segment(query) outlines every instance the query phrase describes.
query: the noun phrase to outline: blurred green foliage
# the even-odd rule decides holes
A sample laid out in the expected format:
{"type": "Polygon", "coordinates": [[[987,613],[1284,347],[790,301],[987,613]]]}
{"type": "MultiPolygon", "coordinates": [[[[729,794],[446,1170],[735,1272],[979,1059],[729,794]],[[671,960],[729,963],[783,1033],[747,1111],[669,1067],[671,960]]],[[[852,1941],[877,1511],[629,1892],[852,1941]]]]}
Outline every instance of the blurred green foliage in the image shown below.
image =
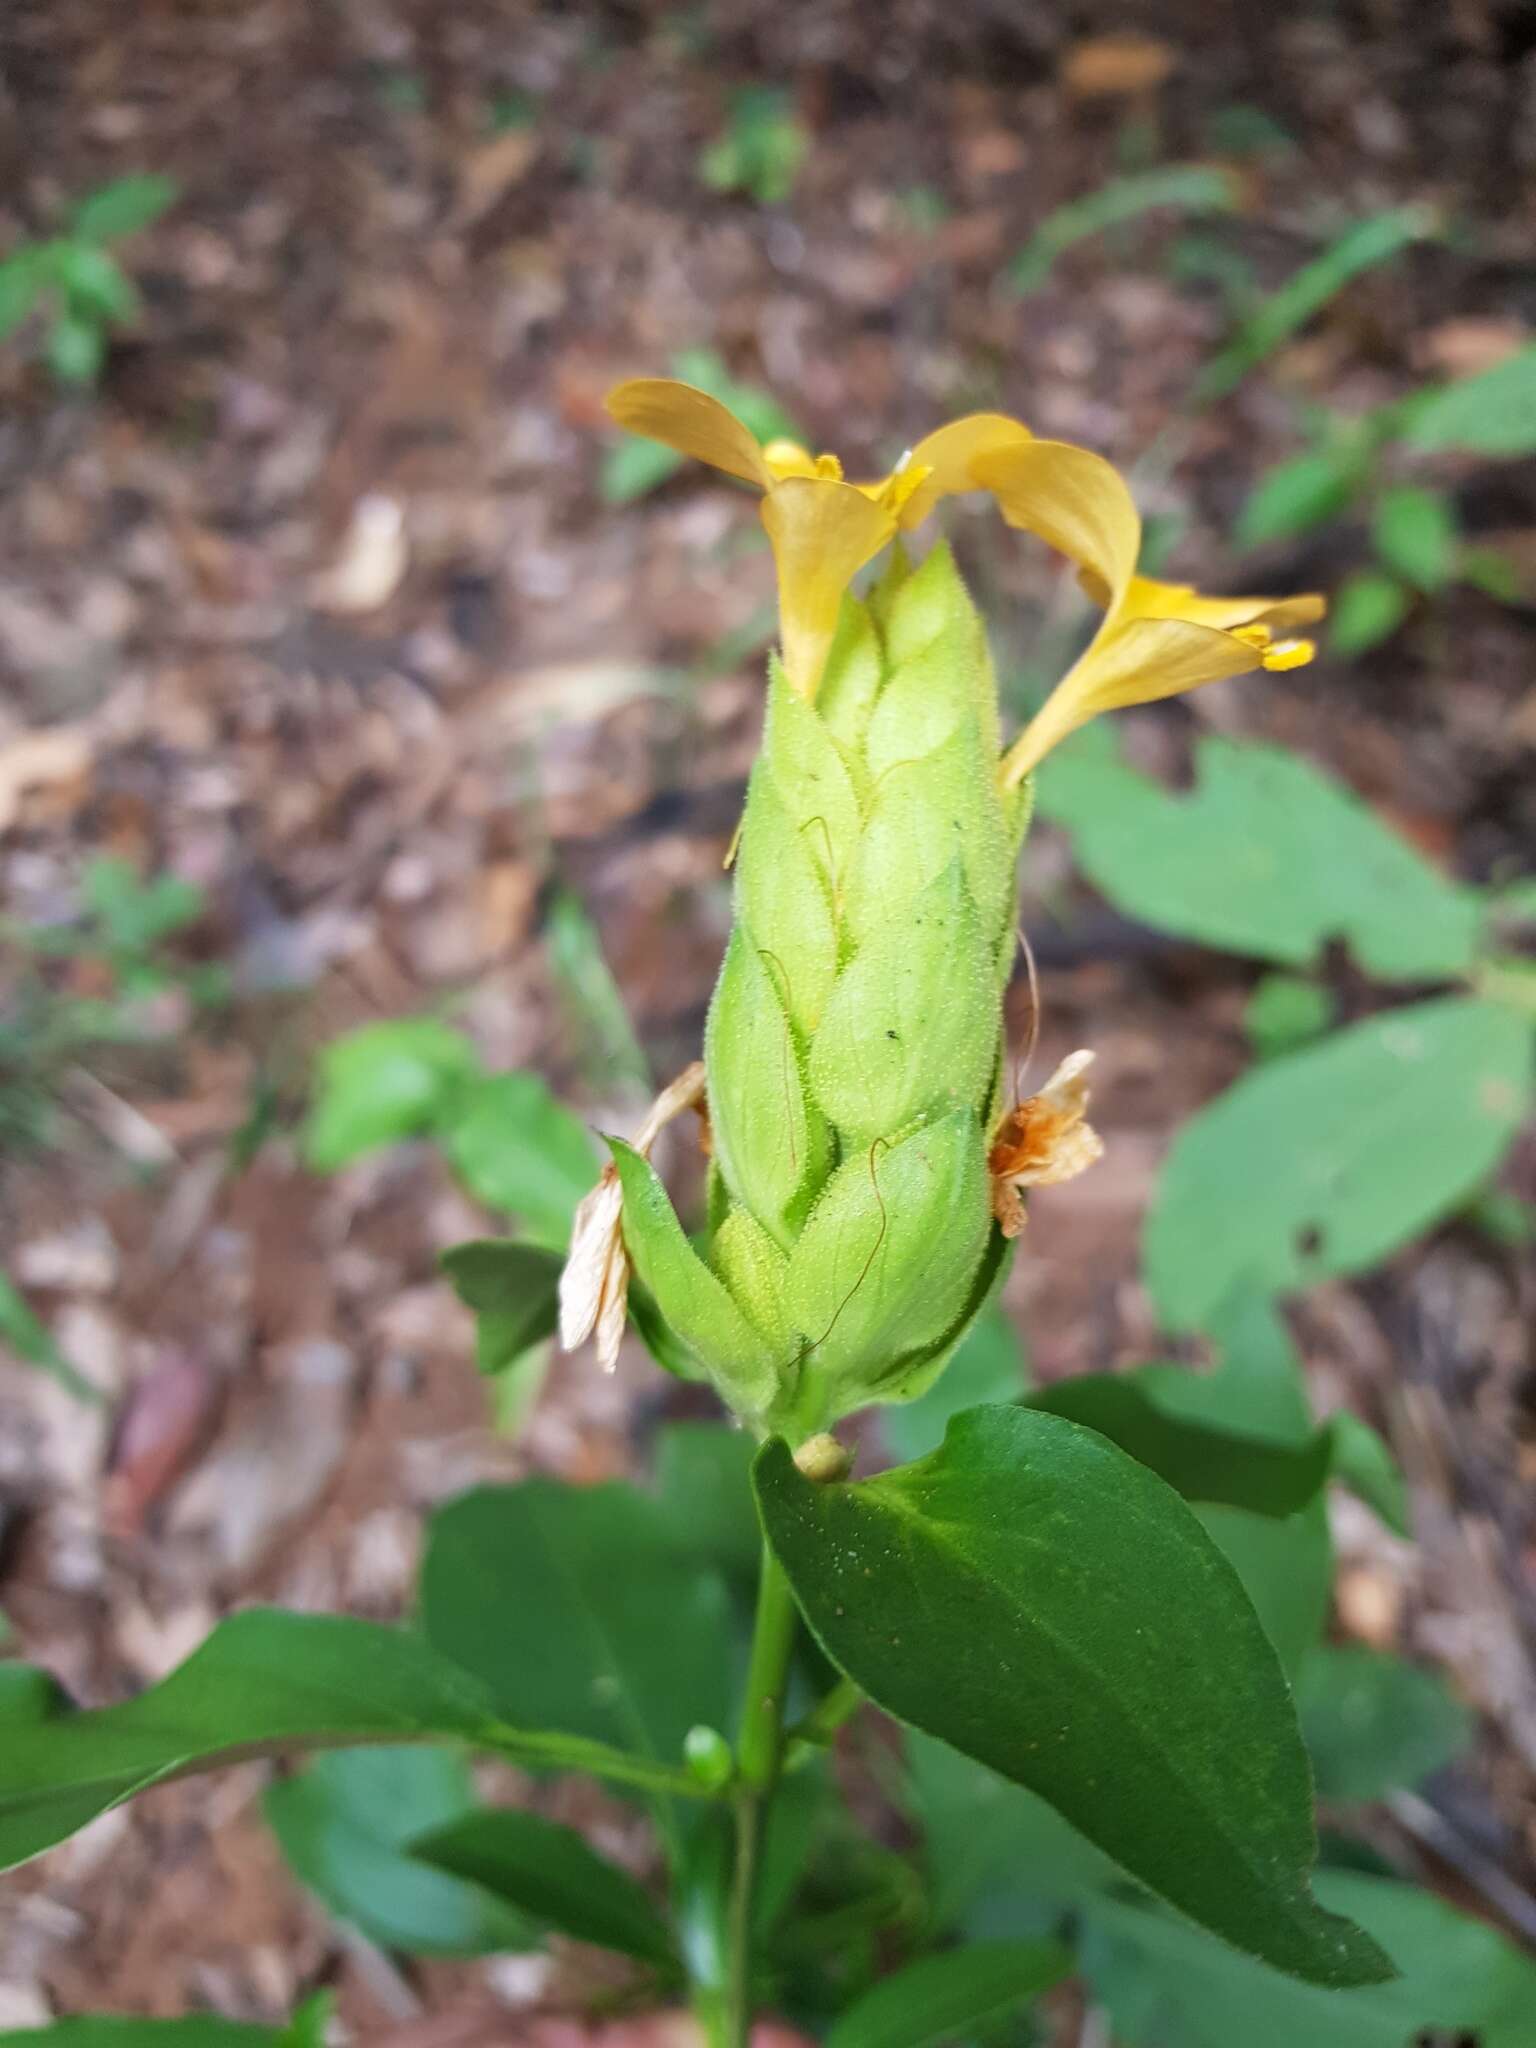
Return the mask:
{"type": "Polygon", "coordinates": [[[131,324],[139,315],[139,294],[109,246],[146,229],[162,216],[179,196],[174,181],[158,174],[139,174],[111,182],[90,193],[72,209],[58,235],[21,242],[0,263],[0,338],[36,335],[35,347],[60,385],[73,387],[93,385],[102,369],[111,332],[131,324]]]}
{"type": "Polygon", "coordinates": [[[733,93],[724,132],[701,151],[697,164],[700,181],[710,190],[725,194],[742,194],[763,206],[779,205],[788,199],[810,147],[810,135],[795,111],[793,96],[782,87],[754,85],[733,93]]]}

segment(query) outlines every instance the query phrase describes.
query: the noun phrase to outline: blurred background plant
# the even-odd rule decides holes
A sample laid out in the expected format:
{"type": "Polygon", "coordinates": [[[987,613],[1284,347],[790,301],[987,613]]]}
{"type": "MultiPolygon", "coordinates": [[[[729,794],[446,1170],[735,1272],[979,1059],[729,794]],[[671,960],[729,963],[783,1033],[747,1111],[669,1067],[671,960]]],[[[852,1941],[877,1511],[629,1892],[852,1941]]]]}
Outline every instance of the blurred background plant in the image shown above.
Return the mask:
{"type": "MultiPolygon", "coordinates": [[[[0,969],[0,1339],[0,1598],[23,1648],[91,1699],[154,1681],[224,1609],[257,1597],[387,1616],[411,1607],[423,1527],[462,1488],[531,1471],[588,1483],[648,1471],[667,1526],[707,1522],[714,1560],[751,1549],[726,1509],[742,1449],[634,1350],[613,1382],[548,1354],[555,1258],[598,1146],[698,1050],[773,614],[752,504],[646,442],[604,439],[601,393],[618,374],[672,371],[725,399],[762,438],[790,433],[872,475],[942,416],[996,406],[1125,464],[1147,520],[1149,566],[1215,587],[1329,590],[1324,662],[1085,733],[1047,767],[1023,902],[1042,977],[1042,1060],[1094,1044],[1107,1161],[1035,1208],[1010,1293],[930,1399],[884,1416],[864,1455],[920,1456],[967,1401],[1076,1399],[1199,1502],[1293,1670],[1327,1821],[1330,1896],[1417,1963],[1410,1996],[1331,2011],[1121,1895],[1016,1792],[922,1738],[854,1729],[845,1759],[867,1804],[811,1843],[772,1952],[782,2009],[815,2032],[846,2007],[837,2048],[903,2048],[926,1980],[872,1990],[881,1967],[944,1962],[949,2036],[1213,2048],[1232,2039],[1400,2048],[1425,2023],[1524,2048],[1536,1895],[1536,1617],[1530,1582],[1532,1148],[1536,275],[1530,261],[1529,40],[1509,9],[1473,4],[1427,33],[1407,9],[1359,20],[1320,6],[1244,29],[1193,0],[1136,35],[1108,10],[951,10],[907,0],[864,21],[788,7],[518,9],[411,4],[315,29],[304,9],[100,29],[74,4],[11,23],[20,150],[1,218],[0,969]],[[1265,1517],[1221,1498],[1220,1473],[1258,1444],[1317,1476],[1305,1506],[1265,1517]],[[973,1944],[1069,1927],[1080,1987],[1033,1998],[1017,1953],[963,1980],[973,1944]]],[[[85,2010],[289,2012],[322,1980],[361,2039],[442,2024],[472,2043],[543,2003],[613,2016],[625,1993],[528,1913],[510,1843],[491,1883],[415,1853],[480,1812],[480,1791],[427,1752],[379,1752],[398,1809],[381,1832],[366,1752],[344,1752],[270,1787],[267,1818],[326,1918],[297,1904],[250,1798],[169,1786],[80,1859],[20,1879],[0,1958],[0,2025],[85,2010]]],[[[963,505],[948,521],[1020,714],[1069,662],[1090,621],[1070,577],[963,505]]],[[[650,1876],[629,1808],[540,1786],[540,1812],[650,1876]]],[[[574,1597],[607,1623],[602,1542],[577,1593],[537,1590],[493,1528],[493,1581],[534,1632],[574,1597]]],[[[633,1682],[667,1693],[659,1654],[633,1682]]]]}
{"type": "Polygon", "coordinates": [[[139,313],[140,296],[112,248],[152,225],[174,204],[178,191],[172,179],[154,174],[138,174],[103,184],[70,209],[60,232],[44,239],[20,240],[0,260],[0,339],[31,336],[54,378],[63,386],[92,385],[99,376],[112,332],[131,325],[139,313]]]}

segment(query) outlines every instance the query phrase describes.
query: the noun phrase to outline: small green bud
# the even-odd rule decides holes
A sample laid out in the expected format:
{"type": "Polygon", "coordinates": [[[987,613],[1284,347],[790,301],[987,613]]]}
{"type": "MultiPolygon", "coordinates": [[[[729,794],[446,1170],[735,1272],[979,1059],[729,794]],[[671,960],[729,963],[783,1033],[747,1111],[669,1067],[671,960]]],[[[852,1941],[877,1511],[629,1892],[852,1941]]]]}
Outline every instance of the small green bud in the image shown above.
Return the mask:
{"type": "Polygon", "coordinates": [[[698,1724],[689,1729],[684,1740],[683,1750],[684,1762],[690,1776],[705,1789],[712,1792],[723,1790],[734,1774],[734,1758],[729,1744],[720,1732],[704,1724],[698,1724]]]}

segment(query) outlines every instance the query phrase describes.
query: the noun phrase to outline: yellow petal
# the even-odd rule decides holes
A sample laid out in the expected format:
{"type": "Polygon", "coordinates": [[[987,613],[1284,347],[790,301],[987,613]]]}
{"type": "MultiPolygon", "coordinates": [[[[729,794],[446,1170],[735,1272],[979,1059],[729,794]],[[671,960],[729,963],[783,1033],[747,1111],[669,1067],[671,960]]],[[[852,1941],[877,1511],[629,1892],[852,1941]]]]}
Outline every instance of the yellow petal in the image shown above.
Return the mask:
{"type": "Polygon", "coordinates": [[[606,409],[619,425],[766,490],[774,479],[754,436],[719,400],[689,384],[667,379],[634,379],[616,386],[605,398],[606,409]]]}
{"type": "Polygon", "coordinates": [[[1262,645],[1277,632],[1321,619],[1326,611],[1326,598],[1316,593],[1281,599],[1253,596],[1206,597],[1189,585],[1166,583],[1136,576],[1127,594],[1124,616],[1176,618],[1222,630],[1263,629],[1262,645]]]}
{"type": "Polygon", "coordinates": [[[1112,465],[1089,450],[1064,442],[1035,440],[975,457],[969,469],[978,484],[994,493],[1007,524],[1034,533],[1078,564],[1086,586],[1107,611],[1115,611],[1130,589],[1140,544],[1141,523],[1128,487],[1112,465]]]}
{"type": "Polygon", "coordinates": [[[842,479],[842,465],[836,456],[831,454],[814,455],[793,440],[780,438],[765,444],[762,450],[763,460],[775,479],[787,479],[791,477],[818,477],[838,480],[842,479]]]}
{"type": "Polygon", "coordinates": [[[1001,453],[1032,441],[1031,430],[1012,418],[992,413],[977,413],[955,420],[923,438],[912,451],[896,477],[915,469],[927,470],[928,474],[899,510],[902,529],[910,529],[927,517],[941,497],[987,488],[973,473],[973,464],[981,457],[1001,453]]]}
{"type": "Polygon", "coordinates": [[[1169,697],[1264,665],[1264,652],[1239,636],[1182,620],[1135,618],[1100,634],[1003,758],[1002,786],[1013,788],[1068,734],[1105,711],[1169,697]]]}
{"type": "Polygon", "coordinates": [[[792,478],[774,485],[765,497],[760,511],[773,547],[778,575],[782,653],[790,685],[808,700],[814,697],[836,627],[842,597],[856,572],[893,538],[897,526],[891,509],[849,484],[821,478],[792,478]]]}

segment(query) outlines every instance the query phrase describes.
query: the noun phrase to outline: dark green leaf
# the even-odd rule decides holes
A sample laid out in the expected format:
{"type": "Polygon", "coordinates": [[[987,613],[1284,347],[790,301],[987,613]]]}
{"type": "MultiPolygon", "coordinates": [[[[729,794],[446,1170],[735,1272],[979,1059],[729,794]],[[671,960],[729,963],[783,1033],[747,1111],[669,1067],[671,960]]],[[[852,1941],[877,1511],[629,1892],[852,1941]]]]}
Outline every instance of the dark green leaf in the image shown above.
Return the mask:
{"type": "Polygon", "coordinates": [[[459,1297],[477,1316],[476,1363],[482,1374],[497,1374],[556,1330],[558,1319],[558,1287],[563,1257],[542,1247],[488,1238],[458,1245],[443,1253],[440,1261],[459,1297]]]}
{"type": "Polygon", "coordinates": [[[1263,302],[1231,344],[1215,355],[1195,383],[1192,395],[1197,402],[1208,402],[1234,389],[1249,372],[1310,321],[1357,276],[1391,259],[1430,233],[1433,224],[1422,207],[1408,206],[1375,214],[1344,231],[1321,254],[1300,268],[1263,302]]]}
{"type": "Polygon", "coordinates": [[[1377,552],[1384,565],[1421,591],[1434,592],[1450,581],[1457,569],[1458,529],[1452,508],[1446,496],[1421,487],[1404,485],[1383,491],[1375,509],[1372,531],[1377,552]]]}
{"type": "Polygon", "coordinates": [[[1327,1991],[1296,1983],[1215,1944],[1172,1918],[1107,1900],[1094,1907],[1081,1953],[1084,1972],[1128,2048],[1319,2048],[1416,2048],[1443,2031],[1447,2042],[1474,2041],[1477,2048],[1530,2048],[1536,2001],[1536,1967],[1490,1927],[1460,1914],[1427,1892],[1380,1878],[1330,1870],[1319,1874],[1316,1888],[1328,1906],[1366,1927],[1401,1969],[1397,1981],[1355,1990],[1327,1991]]]}
{"type": "Polygon", "coordinates": [[[23,1363],[46,1372],[80,1400],[95,1403],[103,1398],[100,1390],[77,1371],[64,1356],[48,1331],[7,1276],[0,1272],[0,1342],[9,1347],[23,1363]]]}
{"type": "Polygon", "coordinates": [[[1145,1275],[1165,1322],[1174,1329],[1196,1328],[1240,1286],[1275,1294],[1367,1267],[1459,1205],[1492,1171],[1526,1115],[1532,1059],[1531,1025],[1512,1010],[1471,998],[1445,998],[1387,1012],[1255,1071],[1187,1123],[1172,1147],[1157,1189],[1146,1235],[1145,1275]]]}
{"type": "Polygon", "coordinates": [[[468,1813],[420,1836],[411,1843],[412,1856],[479,1887],[523,1916],[575,1938],[671,1969],[675,1958],[669,1933],[646,1893],[629,1874],[596,1853],[576,1831],[524,1810],[501,1808],[468,1813]]]}
{"type": "Polygon", "coordinates": [[[910,1728],[903,1731],[909,1790],[922,1834],[930,1914],[937,1929],[990,1938],[1049,1929],[1059,1921],[1061,1907],[1124,1885],[1123,1872],[1042,1799],[937,1739],[910,1728]]]}
{"type": "Polygon", "coordinates": [[[482,1079],[456,1096],[442,1134],[451,1163],[473,1195],[488,1206],[518,1216],[537,1238],[563,1248],[568,1241],[575,1204],[596,1185],[600,1169],[594,1143],[585,1126],[556,1100],[538,1074],[520,1071],[482,1079]]]}
{"type": "Polygon", "coordinates": [[[1203,213],[1232,210],[1238,200],[1238,183],[1228,172],[1205,165],[1171,165],[1116,179],[1049,215],[1009,267],[1006,275],[1013,289],[1022,295],[1043,283],[1060,255],[1076,243],[1156,211],[1203,213]]]}
{"type": "Polygon", "coordinates": [[[1411,593],[1400,580],[1380,570],[1360,570],[1345,578],[1334,593],[1328,628],[1328,646],[1336,655],[1349,656],[1370,651],[1390,637],[1406,617],[1411,601],[1411,593]]]}
{"type": "Polygon", "coordinates": [[[1196,744],[1196,786],[1186,794],[1172,792],[1109,755],[1062,755],[1042,774],[1041,810],[1071,832],[1075,854],[1088,878],[1117,906],[1145,923],[1212,945],[1297,967],[1315,965],[1330,939],[1344,938],[1366,971],[1382,978],[1412,980],[1463,974],[1475,958],[1482,909],[1474,893],[1446,879],[1350,792],[1286,749],[1207,738],[1196,744]]]}
{"type": "Polygon", "coordinates": [[[1411,406],[1405,426],[1405,437],[1412,446],[1426,451],[1452,449],[1495,457],[1516,457],[1536,452],[1536,345],[1525,347],[1494,367],[1425,396],[1411,406]]]}
{"type": "Polygon", "coordinates": [[[678,1551],[657,1502],[618,1483],[577,1490],[537,1478],[515,1487],[479,1489],[449,1504],[432,1519],[422,1575],[423,1622],[431,1643],[489,1683],[509,1720],[610,1741],[653,1758],[680,1763],[684,1736],[696,1722],[725,1728],[732,1713],[729,1665],[720,1648],[730,1635],[724,1581],[678,1551]]]}
{"type": "Polygon", "coordinates": [[[1006,1313],[995,1302],[980,1314],[947,1366],[926,1392],[911,1402],[886,1406],[880,1411],[879,1426],[887,1447],[897,1460],[906,1463],[938,1447],[951,1417],[966,1407],[1016,1398],[1028,1383],[1029,1369],[1022,1343],[1006,1313]]]}
{"type": "Polygon", "coordinates": [[[1315,1650],[1298,1673],[1295,1688],[1303,1735],[1312,1758],[1319,1796],[1339,1800],[1373,1800],[1399,1788],[1412,1788],[1459,1757],[1472,1743],[1473,1726],[1470,1714],[1438,1675],[1389,1654],[1360,1647],[1324,1647],[1315,1650]]]}
{"type": "Polygon", "coordinates": [[[1130,1873],[1222,1937],[1316,1983],[1377,1982],[1386,1967],[1372,1943],[1318,1909],[1307,1888],[1315,1848],[1309,1772],[1281,1669],[1231,1569],[1172,1489],[1088,1429],[1026,1408],[989,1407],[954,1418],[942,1449],[918,1463],[862,1482],[818,1486],[802,1478],[781,1441],[766,1446],[755,1469],[761,1515],[802,1607],[827,1652],[880,1705],[1038,1793],[1130,1873]]]}
{"type": "Polygon", "coordinates": [[[319,1757],[299,1773],[268,1788],[263,1810],[295,1874],[334,1914],[383,1947],[424,1955],[469,1956],[539,1947],[538,1929],[499,1900],[415,1855],[411,1837],[468,1815],[475,1803],[469,1769],[461,1757],[439,1748],[382,1747],[339,1751],[319,1757]]]}
{"type": "Polygon", "coordinates": [[[1314,450],[1278,465],[1263,474],[1244,506],[1238,522],[1237,537],[1242,544],[1251,547],[1305,533],[1328,523],[1347,508],[1359,483],[1359,464],[1353,450],[1314,450]]]}
{"type": "Polygon", "coordinates": [[[294,1747],[333,1747],[366,1742],[436,1737],[472,1739],[494,1725],[494,1711],[478,1682],[413,1634],[353,1619],[248,1609],[223,1622],[195,1653],[158,1685],[126,1703],[7,1729],[0,1751],[0,1868],[24,1860],[164,1776],[294,1747]]]}
{"type": "Polygon", "coordinates": [[[436,1018],[416,1016],[366,1025],[334,1041],[320,1053],[315,1097],[303,1137],[306,1161],[314,1172],[331,1172],[374,1149],[428,1132],[446,1112],[448,1104],[479,1075],[479,1060],[467,1037],[436,1018]]]}
{"type": "Polygon", "coordinates": [[[826,2037],[826,2048],[936,2048],[939,2043],[969,2040],[1066,1976],[1072,1965],[1069,1951],[1050,1941],[982,1941],[917,1960],[881,1981],[842,2015],[826,2037]]]}
{"type": "MultiPolygon", "coordinates": [[[[1314,1430],[1300,1363],[1283,1322],[1273,1305],[1255,1296],[1224,1303],[1205,1319],[1223,1360],[1213,1373],[1181,1372],[1167,1376],[1159,1385],[1158,1400],[1169,1411],[1193,1420],[1234,1427],[1293,1446],[1304,1443],[1314,1430]]],[[[1233,1508],[1206,1505],[1195,1512],[1237,1572],[1287,1672],[1292,1672],[1318,1642],[1327,1615],[1333,1575],[1333,1555],[1325,1500],[1319,1498],[1299,1514],[1280,1522],[1233,1508]]]]}
{"type": "Polygon", "coordinates": [[[150,226],[175,202],[179,190],[174,180],[161,174],[138,174],[113,181],[88,195],[75,209],[69,224],[72,234],[88,241],[105,241],[131,235],[150,226]]]}
{"type": "Polygon", "coordinates": [[[1298,1513],[1319,1494],[1331,1473],[1332,1441],[1324,1429],[1298,1444],[1286,1444],[1216,1426],[1171,1411],[1158,1400],[1163,1386],[1187,1376],[1181,1368],[1152,1366],[1131,1373],[1081,1376],[1058,1382],[1030,1396],[1026,1405],[1094,1429],[1171,1485],[1189,1501],[1238,1507],[1264,1516],[1283,1517],[1298,1513]]]}
{"type": "Polygon", "coordinates": [[[750,1473],[757,1446],[749,1432],[729,1425],[685,1422],[668,1425],[658,1436],[656,1455],[656,1488],[660,1510],[671,1540],[681,1554],[724,1573],[733,1584],[755,1579],[761,1559],[761,1533],[752,1502],[750,1473]]]}

